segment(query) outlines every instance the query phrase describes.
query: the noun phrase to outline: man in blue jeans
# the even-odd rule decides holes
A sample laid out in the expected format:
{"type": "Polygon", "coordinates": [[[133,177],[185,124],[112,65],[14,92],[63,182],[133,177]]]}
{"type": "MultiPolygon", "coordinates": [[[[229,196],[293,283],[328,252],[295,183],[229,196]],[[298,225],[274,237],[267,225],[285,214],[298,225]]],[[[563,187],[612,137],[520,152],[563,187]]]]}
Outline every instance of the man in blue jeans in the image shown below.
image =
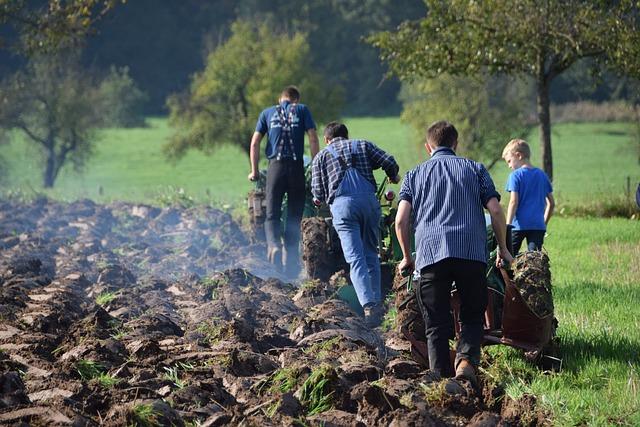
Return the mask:
{"type": "Polygon", "coordinates": [[[373,174],[374,169],[382,168],[393,183],[399,182],[398,174],[399,168],[394,158],[370,142],[363,140],[349,140],[347,127],[343,123],[331,122],[326,127],[324,133],[324,141],[327,145],[315,158],[312,165],[312,192],[315,200],[329,204],[332,216],[333,225],[338,234],[345,259],[350,264],[350,277],[360,303],[364,309],[366,322],[369,327],[376,327],[381,323],[383,313],[378,252],[381,213],[380,204],[375,195],[377,187],[373,174]]]}
{"type": "Polygon", "coordinates": [[[497,259],[510,262],[512,258],[506,246],[506,228],[505,219],[493,181],[482,164],[456,155],[459,134],[452,124],[441,120],[428,128],[425,147],[431,158],[407,173],[401,187],[396,223],[396,232],[404,256],[398,267],[400,271],[419,270],[420,276],[416,296],[425,321],[429,364],[432,371],[444,377],[453,376],[449,350],[449,339],[452,335],[452,323],[450,303],[451,288],[454,281],[461,301],[460,311],[461,333],[456,348],[455,377],[477,384],[475,371],[480,361],[480,346],[482,341],[484,312],[487,304],[486,264],[487,256],[486,231],[483,207],[489,211],[499,248],[497,259]],[[411,257],[411,225],[415,230],[416,260],[411,257]]]}

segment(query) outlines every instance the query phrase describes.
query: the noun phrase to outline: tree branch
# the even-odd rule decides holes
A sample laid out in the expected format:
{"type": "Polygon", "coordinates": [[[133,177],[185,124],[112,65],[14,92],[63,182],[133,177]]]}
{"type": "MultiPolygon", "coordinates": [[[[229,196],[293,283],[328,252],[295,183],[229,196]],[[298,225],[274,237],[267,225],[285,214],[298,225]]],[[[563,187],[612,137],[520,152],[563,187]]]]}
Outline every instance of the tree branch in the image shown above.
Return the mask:
{"type": "Polygon", "coordinates": [[[20,121],[16,123],[16,127],[26,133],[28,137],[35,141],[40,143],[44,146],[46,147],[47,145],[46,139],[38,136],[28,128],[24,122],[20,121]]]}

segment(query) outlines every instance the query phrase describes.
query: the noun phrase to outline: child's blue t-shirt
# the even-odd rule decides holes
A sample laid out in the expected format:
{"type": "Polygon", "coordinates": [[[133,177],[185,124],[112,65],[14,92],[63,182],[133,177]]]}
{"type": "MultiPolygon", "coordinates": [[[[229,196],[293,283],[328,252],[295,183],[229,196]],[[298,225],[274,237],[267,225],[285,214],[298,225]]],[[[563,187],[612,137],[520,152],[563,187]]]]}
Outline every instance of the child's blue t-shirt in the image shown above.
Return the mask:
{"type": "Polygon", "coordinates": [[[540,169],[533,167],[520,167],[512,172],[509,176],[506,186],[506,192],[518,192],[518,205],[512,223],[514,230],[546,230],[546,226],[544,222],[544,214],[546,206],[546,196],[552,192],[552,186],[546,174],[540,169]]]}

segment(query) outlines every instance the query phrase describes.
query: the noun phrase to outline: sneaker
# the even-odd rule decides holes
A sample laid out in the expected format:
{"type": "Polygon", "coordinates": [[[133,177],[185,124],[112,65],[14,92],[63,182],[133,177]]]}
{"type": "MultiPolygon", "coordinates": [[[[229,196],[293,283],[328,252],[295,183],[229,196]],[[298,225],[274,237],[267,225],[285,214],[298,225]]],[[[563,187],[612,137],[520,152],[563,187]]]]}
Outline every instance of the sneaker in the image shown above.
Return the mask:
{"type": "Polygon", "coordinates": [[[384,309],[381,304],[371,303],[364,307],[364,314],[365,322],[366,326],[372,329],[378,327],[382,322],[384,315],[384,309]]]}

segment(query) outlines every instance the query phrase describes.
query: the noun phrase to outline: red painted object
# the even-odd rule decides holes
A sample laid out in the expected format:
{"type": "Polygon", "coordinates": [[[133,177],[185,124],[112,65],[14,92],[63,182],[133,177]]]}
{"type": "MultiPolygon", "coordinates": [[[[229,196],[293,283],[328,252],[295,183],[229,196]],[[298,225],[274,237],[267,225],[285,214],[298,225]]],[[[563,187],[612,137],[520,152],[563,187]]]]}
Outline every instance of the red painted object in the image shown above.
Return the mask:
{"type": "MultiPolygon", "coordinates": [[[[553,313],[541,318],[531,310],[512,281],[505,269],[500,269],[505,285],[505,296],[492,288],[488,288],[488,304],[485,313],[485,326],[484,345],[502,344],[524,350],[529,358],[537,360],[542,354],[544,349],[552,340],[555,330],[555,323],[553,313]],[[502,302],[502,310],[496,310],[502,302]],[[501,314],[501,318],[497,318],[496,314],[501,314]]],[[[459,320],[460,304],[459,297],[454,289],[451,298],[451,305],[454,317],[456,335],[460,334],[460,324],[459,320]]]]}

